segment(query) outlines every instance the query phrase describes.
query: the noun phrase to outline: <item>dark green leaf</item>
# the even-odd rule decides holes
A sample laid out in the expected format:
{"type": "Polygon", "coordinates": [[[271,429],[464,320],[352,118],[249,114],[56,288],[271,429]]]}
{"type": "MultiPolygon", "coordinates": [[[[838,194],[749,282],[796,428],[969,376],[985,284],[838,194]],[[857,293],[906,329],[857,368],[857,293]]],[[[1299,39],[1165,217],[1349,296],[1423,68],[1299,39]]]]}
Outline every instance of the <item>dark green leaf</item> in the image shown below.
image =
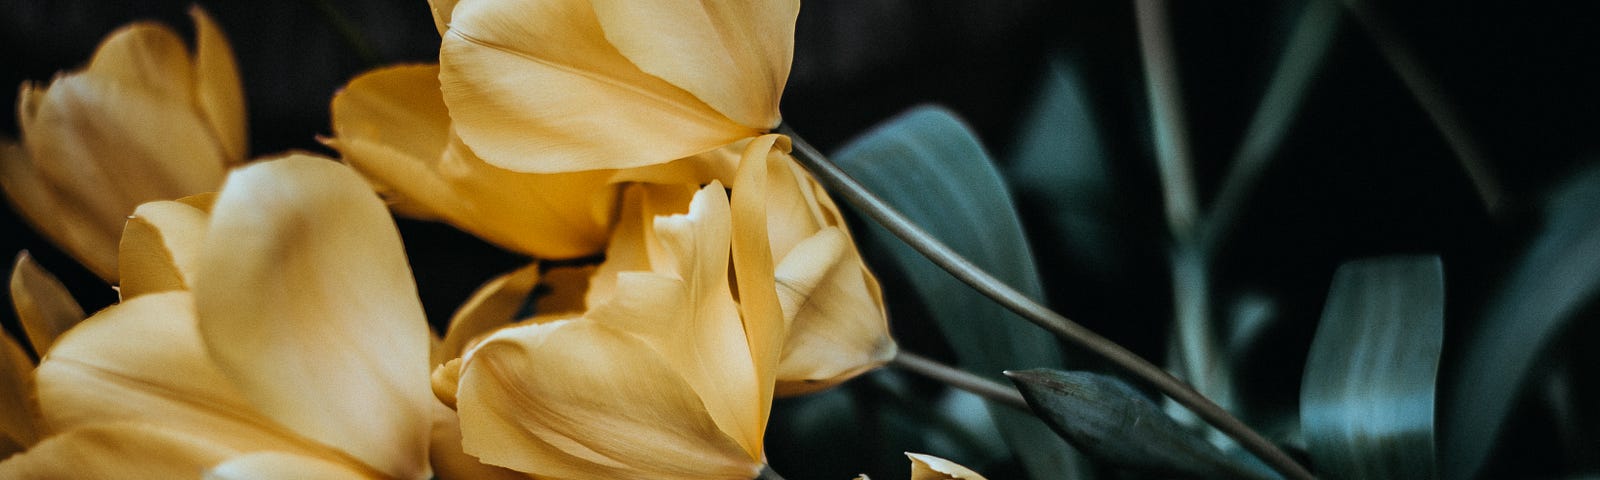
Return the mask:
{"type": "Polygon", "coordinates": [[[1349,479],[1426,479],[1435,477],[1435,427],[1434,416],[1437,375],[1444,334],[1444,281],[1442,265],[1437,256],[1399,256],[1348,262],[1337,271],[1306,364],[1301,393],[1301,422],[1308,449],[1319,472],[1330,477],[1349,479]]]}
{"type": "Polygon", "coordinates": [[[1460,363],[1456,365],[1443,425],[1446,429],[1443,444],[1445,478],[1471,478],[1482,467],[1512,407],[1528,381],[1529,375],[1544,348],[1565,329],[1576,313],[1593,302],[1600,287],[1600,207],[1600,168],[1592,168],[1562,185],[1546,203],[1543,229],[1517,263],[1502,286],[1488,301],[1481,322],[1467,333],[1460,363]]]}
{"type": "Polygon", "coordinates": [[[1270,478],[1265,473],[1238,463],[1193,432],[1182,427],[1145,396],[1121,380],[1108,375],[1079,371],[1066,372],[1048,369],[1033,369],[1006,373],[1020,389],[1035,413],[1064,438],[1094,458],[1119,467],[1151,474],[1192,478],[1270,478]]]}
{"type": "MultiPolygon", "coordinates": [[[[1009,193],[986,152],[966,126],[944,109],[923,107],[906,113],[860,138],[832,156],[835,162],[870,190],[971,261],[1036,299],[1042,297],[1040,282],[1009,193]]],[[[1059,367],[1063,362],[1056,339],[977,293],[874,224],[864,232],[867,243],[884,252],[906,273],[916,294],[955,349],[962,368],[998,379],[1003,369],[1034,366],[1059,367]]],[[[1071,477],[1082,471],[1075,453],[1034,418],[1004,406],[990,405],[989,409],[1004,437],[1033,477],[1041,479],[1071,477]]]]}

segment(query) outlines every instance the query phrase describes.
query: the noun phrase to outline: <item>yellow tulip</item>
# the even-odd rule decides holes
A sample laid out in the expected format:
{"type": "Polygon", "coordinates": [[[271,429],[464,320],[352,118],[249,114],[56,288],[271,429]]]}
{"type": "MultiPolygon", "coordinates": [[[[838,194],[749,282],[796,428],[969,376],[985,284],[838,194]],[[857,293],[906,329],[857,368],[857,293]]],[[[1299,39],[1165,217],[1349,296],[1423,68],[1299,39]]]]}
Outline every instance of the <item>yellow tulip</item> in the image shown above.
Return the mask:
{"type": "Polygon", "coordinates": [[[429,444],[435,440],[439,409],[427,385],[429,333],[399,237],[387,210],[357,174],[331,160],[295,155],[234,170],[207,211],[177,201],[146,205],[139,211],[166,215],[135,218],[130,229],[142,224],[161,235],[132,236],[122,246],[187,260],[130,263],[130,279],[177,277],[184,288],[151,288],[89,318],[59,338],[37,370],[37,396],[41,420],[54,435],[0,464],[0,478],[101,478],[133,475],[149,478],[193,477],[207,471],[207,478],[369,478],[418,479],[430,477],[429,444]]]}
{"type": "MultiPolygon", "coordinates": [[[[28,344],[36,354],[43,355],[49,351],[60,335],[85,318],[82,309],[56,278],[33,261],[26,251],[16,258],[10,282],[10,292],[14,308],[28,344]]],[[[34,370],[38,364],[23,349],[23,343],[7,334],[0,334],[0,459],[32,446],[47,433],[39,418],[38,408],[34,400],[34,370]]]]}
{"type": "Polygon", "coordinates": [[[545,318],[496,331],[435,373],[435,388],[445,400],[453,400],[461,419],[464,451],[487,463],[544,476],[561,478],[752,479],[763,464],[762,440],[769,408],[777,350],[757,347],[765,337],[781,331],[781,319],[734,303],[728,271],[734,224],[723,185],[716,181],[704,188],[635,185],[629,189],[620,231],[640,230],[645,247],[640,269],[616,275],[615,295],[578,316],[559,319],[545,318]],[[687,202],[686,213],[656,217],[658,211],[682,211],[687,202]]]}
{"type": "Polygon", "coordinates": [[[778,104],[789,73],[799,0],[630,2],[619,0],[434,0],[435,21],[444,28],[439,61],[443,96],[461,140],[486,162],[509,170],[545,173],[652,166],[706,152],[770,130],[780,123],[778,104]]]}
{"type": "Polygon", "coordinates": [[[216,190],[227,166],[243,161],[247,155],[245,113],[239,79],[228,42],[212,20],[200,8],[192,8],[197,43],[191,56],[178,35],[164,26],[142,22],[124,27],[106,37],[85,69],[59,75],[46,86],[24,83],[18,96],[18,120],[22,143],[0,145],[0,186],[20,213],[49,239],[107,281],[117,281],[117,242],[125,220],[138,204],[216,190]]]}
{"type": "MultiPolygon", "coordinates": [[[[929,455],[906,452],[912,463],[911,480],[986,480],[984,477],[963,466],[942,458],[929,455]]],[[[869,480],[866,475],[859,475],[856,480],[869,480]]]]}

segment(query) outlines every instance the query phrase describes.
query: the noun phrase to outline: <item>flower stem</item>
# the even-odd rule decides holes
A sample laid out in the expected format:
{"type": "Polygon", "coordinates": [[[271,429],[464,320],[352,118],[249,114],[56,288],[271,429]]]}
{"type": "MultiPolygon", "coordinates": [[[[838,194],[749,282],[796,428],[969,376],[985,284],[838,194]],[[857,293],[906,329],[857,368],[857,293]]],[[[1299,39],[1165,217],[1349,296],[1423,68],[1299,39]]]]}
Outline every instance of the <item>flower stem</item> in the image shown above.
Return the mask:
{"type": "Polygon", "coordinates": [[[936,361],[926,357],[901,350],[891,361],[892,366],[927,377],[992,401],[1027,412],[1032,412],[1024,398],[1017,389],[966,371],[936,361]]]}
{"type": "Polygon", "coordinates": [[[840,196],[944,270],[994,301],[1069,342],[1107,360],[1177,401],[1226,434],[1288,478],[1312,479],[1312,474],[1269,441],[1186,384],[1139,356],[1036,302],[976,266],[877,197],[797,135],[789,125],[780,125],[777,131],[791,137],[795,157],[822,185],[840,196]]]}
{"type": "Polygon", "coordinates": [[[785,480],[785,478],[779,474],[769,465],[764,465],[762,470],[757,478],[763,480],[785,480]]]}

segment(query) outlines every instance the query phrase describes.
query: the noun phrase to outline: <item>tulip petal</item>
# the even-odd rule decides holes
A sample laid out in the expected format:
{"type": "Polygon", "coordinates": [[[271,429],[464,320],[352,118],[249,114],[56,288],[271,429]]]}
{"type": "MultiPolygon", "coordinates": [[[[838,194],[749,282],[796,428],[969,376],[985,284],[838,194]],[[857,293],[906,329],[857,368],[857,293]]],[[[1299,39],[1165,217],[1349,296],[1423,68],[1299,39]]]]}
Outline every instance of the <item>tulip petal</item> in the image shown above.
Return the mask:
{"type": "Polygon", "coordinates": [[[455,411],[439,403],[435,403],[431,445],[429,454],[436,478],[447,480],[528,480],[532,477],[525,474],[501,467],[485,464],[463,451],[460,421],[455,411]]]}
{"type": "MultiPolygon", "coordinates": [[[[0,140],[0,187],[21,216],[36,230],[80,263],[102,278],[111,281],[117,278],[116,249],[122,225],[103,220],[105,216],[96,213],[115,210],[115,207],[101,205],[116,201],[108,197],[86,197],[74,195],[68,190],[51,183],[38,168],[32,157],[21,144],[0,140]]],[[[23,98],[29,89],[25,84],[23,98]]]]}
{"type": "Polygon", "coordinates": [[[235,65],[233,52],[225,35],[210,16],[199,5],[190,6],[189,13],[195,24],[196,47],[194,64],[197,102],[222,152],[225,162],[232,164],[244,161],[248,156],[247,118],[240,77],[235,65]]]}
{"type": "Polygon", "coordinates": [[[789,332],[778,374],[779,395],[790,396],[814,392],[832,386],[887,363],[898,350],[889,334],[878,285],[866,271],[847,235],[839,227],[828,227],[793,248],[777,268],[777,291],[785,316],[791,319],[789,332]]]}
{"type": "Polygon", "coordinates": [[[466,357],[457,398],[465,451],[485,462],[535,474],[567,478],[668,479],[750,479],[759,472],[760,462],[753,459],[708,416],[700,395],[659,355],[641,339],[590,320],[582,319],[521,326],[497,332],[466,357]]]}
{"type": "Polygon", "coordinates": [[[688,91],[737,123],[758,130],[771,130],[780,122],[778,106],[788,76],[793,55],[795,25],[800,5],[799,0],[690,0],[637,2],[622,0],[594,0],[594,10],[607,39],[625,56],[641,69],[688,91]]]}
{"type": "Polygon", "coordinates": [[[621,211],[605,252],[605,261],[598,266],[589,284],[584,303],[591,308],[606,303],[616,294],[617,277],[624,271],[651,271],[651,262],[652,250],[659,251],[653,224],[656,216],[686,213],[690,202],[697,190],[687,185],[630,185],[622,192],[621,211]]]}
{"type": "Polygon", "coordinates": [[[767,409],[770,385],[762,382],[740,313],[729,286],[729,255],[732,232],[731,213],[723,186],[715,181],[696,193],[686,214],[655,217],[653,229],[663,250],[650,258],[654,272],[624,272],[617,277],[617,294],[610,302],[594,307],[587,316],[605,325],[639,336],[652,346],[700,395],[712,419],[748,452],[752,460],[760,460],[767,409]]]}
{"type": "Polygon", "coordinates": [[[146,294],[102,310],[63,336],[37,369],[37,391],[43,420],[49,431],[60,432],[117,421],[145,422],[191,432],[206,432],[210,442],[240,450],[309,448],[255,411],[208,358],[198,335],[191,294],[181,291],[146,294]]]}
{"type": "Polygon", "coordinates": [[[0,456],[6,456],[37,442],[40,436],[35,419],[37,412],[32,400],[34,362],[11,335],[0,333],[0,456]]]}
{"type": "Polygon", "coordinates": [[[912,461],[912,480],[985,480],[984,477],[963,466],[942,458],[924,454],[919,454],[907,452],[906,454],[912,461]]]}
{"type": "Polygon", "coordinates": [[[195,478],[212,465],[238,452],[209,439],[151,424],[137,423],[113,423],[85,427],[47,438],[30,450],[0,462],[0,478],[19,480],[52,480],[68,478],[85,480],[195,478]]]}
{"type": "Polygon", "coordinates": [[[208,228],[209,216],[205,211],[177,201],[159,201],[143,204],[137,208],[126,224],[118,253],[121,298],[126,299],[149,293],[171,290],[187,290],[193,277],[201,246],[208,228]]]}
{"type": "Polygon", "coordinates": [[[732,228],[731,248],[740,302],[739,307],[760,388],[759,404],[764,406],[760,416],[760,424],[765,424],[769,413],[781,354],[787,337],[788,326],[776,292],[773,254],[769,246],[767,200],[770,162],[776,141],[785,138],[777,135],[764,135],[750,142],[743,156],[730,203],[732,228]]]}
{"type": "Polygon", "coordinates": [[[543,173],[626,168],[658,164],[703,152],[757,133],[754,128],[735,123],[686,91],[641,70],[625,58],[607,40],[588,0],[462,0],[454,7],[449,31],[444,34],[440,54],[444,98],[459,135],[474,152],[491,164],[514,171],[543,173]]]}
{"type": "Polygon", "coordinates": [[[25,250],[19,253],[14,264],[10,285],[11,299],[19,321],[35,353],[42,357],[52,346],[59,336],[83,320],[85,315],[81,307],[57,278],[37,264],[25,250]]]}
{"type": "Polygon", "coordinates": [[[368,178],[398,213],[417,218],[444,221],[506,248],[541,258],[572,258],[591,254],[600,249],[613,214],[616,188],[608,183],[610,172],[587,172],[552,175],[525,174],[499,168],[484,162],[450,133],[450,120],[439,90],[438,67],[429,65],[411,65],[374,70],[352,80],[331,102],[336,138],[329,143],[340,150],[345,160],[368,178]]]}
{"type": "Polygon", "coordinates": [[[319,458],[274,451],[262,451],[235,456],[206,471],[202,478],[206,480],[266,480],[289,479],[318,480],[338,480],[377,479],[340,464],[319,458]]]}
{"type": "Polygon", "coordinates": [[[430,425],[428,371],[430,334],[396,228],[384,205],[353,170],[332,161],[302,154],[240,167],[231,174],[213,206],[212,223],[201,254],[193,289],[207,351],[243,394],[268,417],[304,436],[343,450],[389,476],[411,479],[426,470],[426,451],[430,425]]]}
{"type": "Polygon", "coordinates": [[[445,336],[435,347],[431,365],[439,365],[451,359],[461,356],[469,343],[475,338],[511,324],[540,279],[539,265],[535,262],[495,278],[483,285],[456,311],[447,328],[445,336]]]}
{"type": "Polygon", "coordinates": [[[451,17],[457,0],[429,0],[430,8],[438,33],[442,36],[448,29],[451,22],[451,17]]]}

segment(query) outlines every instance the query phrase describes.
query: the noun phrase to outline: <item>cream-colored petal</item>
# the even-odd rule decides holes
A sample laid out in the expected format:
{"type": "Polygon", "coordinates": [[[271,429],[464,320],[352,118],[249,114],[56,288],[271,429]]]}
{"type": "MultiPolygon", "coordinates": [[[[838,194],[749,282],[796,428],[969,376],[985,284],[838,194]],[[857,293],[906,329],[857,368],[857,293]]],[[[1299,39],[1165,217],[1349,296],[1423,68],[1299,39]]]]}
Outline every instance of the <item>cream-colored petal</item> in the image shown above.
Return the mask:
{"type": "Polygon", "coordinates": [[[320,458],[275,451],[260,451],[232,457],[204,472],[203,480],[267,480],[290,479],[313,480],[381,480],[381,477],[370,476],[341,464],[320,458]]]}
{"type": "Polygon", "coordinates": [[[615,216],[618,186],[608,182],[611,171],[592,171],[551,174],[518,173],[491,165],[478,158],[458,139],[453,139],[434,171],[448,182],[454,193],[452,197],[434,198],[435,202],[454,202],[458,208],[444,209],[446,221],[507,249],[546,259],[573,259],[591,255],[603,249],[608,228],[615,216]]]}
{"type": "Polygon", "coordinates": [[[451,22],[451,15],[458,0],[429,0],[430,8],[438,33],[442,36],[448,29],[451,22]]]}
{"type": "MultiPolygon", "coordinates": [[[[114,281],[117,277],[116,253],[121,224],[107,221],[96,213],[115,209],[101,205],[116,202],[111,196],[87,197],[74,195],[49,181],[39,170],[32,157],[21,144],[0,140],[0,186],[9,201],[27,222],[57,246],[103,279],[114,281]]],[[[29,91],[29,87],[25,84],[22,90],[29,91]]]]}
{"type": "Polygon", "coordinates": [[[759,132],[753,128],[735,123],[683,89],[638,69],[607,41],[588,0],[461,0],[455,7],[441,46],[440,59],[444,97],[460,137],[488,163],[515,171],[545,173],[624,168],[658,164],[703,152],[759,132]]]}
{"type": "Polygon", "coordinates": [[[595,306],[586,317],[645,339],[701,396],[712,419],[742,445],[754,460],[760,459],[768,402],[762,402],[771,387],[762,382],[729,282],[729,255],[732,232],[731,215],[724,187],[715,181],[695,194],[686,214],[655,217],[654,231],[663,249],[659,255],[652,253],[650,260],[654,273],[624,272],[617,279],[616,295],[608,303],[595,306]]]}
{"type": "Polygon", "coordinates": [[[495,278],[479,287],[455,313],[450,321],[444,337],[434,349],[431,365],[439,365],[451,359],[460,357],[471,340],[494,330],[511,324],[539,281],[540,275],[538,263],[531,263],[523,267],[495,278]]]}
{"type": "Polygon", "coordinates": [[[398,233],[384,205],[357,174],[340,163],[305,155],[293,155],[236,169],[230,175],[213,207],[211,228],[202,250],[193,289],[207,351],[243,394],[268,417],[305,436],[349,453],[381,472],[397,478],[424,478],[430,423],[428,373],[430,335],[398,233]]]}
{"type": "Polygon", "coordinates": [[[37,442],[41,435],[37,425],[37,412],[32,399],[34,362],[14,339],[9,335],[0,332],[0,446],[5,446],[10,448],[0,448],[0,455],[8,455],[15,452],[13,448],[30,446],[37,442]]]}
{"type": "Polygon", "coordinates": [[[912,480],[985,480],[984,477],[963,466],[942,458],[924,454],[906,452],[912,463],[912,480]]]}
{"type": "Polygon", "coordinates": [[[787,396],[809,393],[828,388],[886,363],[893,358],[897,348],[888,331],[886,317],[877,283],[866,270],[849,239],[839,227],[828,227],[792,249],[776,270],[777,291],[785,316],[791,320],[778,374],[778,394],[787,396]]]}
{"type": "Polygon", "coordinates": [[[0,462],[0,478],[19,480],[51,480],[68,479],[85,480],[197,478],[210,466],[238,452],[207,437],[154,424],[129,422],[95,425],[49,437],[28,451],[0,462]]]}
{"type": "Polygon", "coordinates": [[[48,352],[59,336],[79,323],[86,317],[81,307],[67,289],[56,277],[40,266],[25,251],[18,254],[14,264],[9,288],[13,306],[19,321],[34,351],[41,356],[48,352]]]}
{"type": "Polygon", "coordinates": [[[441,480],[528,480],[532,477],[525,474],[501,467],[484,464],[474,457],[463,452],[461,427],[459,418],[454,410],[436,402],[434,410],[435,417],[430,450],[430,463],[434,469],[435,477],[441,480]]]}
{"type": "Polygon", "coordinates": [[[799,0],[689,0],[638,2],[622,0],[593,0],[595,13],[607,39],[625,56],[641,69],[688,91],[734,121],[757,130],[771,130],[780,122],[778,106],[790,70],[793,54],[795,24],[800,6],[799,0]]]}
{"type": "Polygon", "coordinates": [[[187,290],[193,277],[201,246],[208,228],[209,216],[205,211],[177,201],[159,201],[143,204],[137,208],[126,224],[118,253],[121,298],[126,299],[149,293],[171,290],[187,290]]]}
{"type": "Polygon", "coordinates": [[[687,213],[689,202],[697,191],[692,185],[636,185],[627,186],[622,194],[619,218],[613,230],[605,252],[605,261],[598,266],[589,284],[585,302],[590,308],[606,303],[615,295],[617,278],[620,273],[628,271],[648,271],[652,269],[651,262],[652,250],[659,250],[660,246],[655,240],[654,220],[657,216],[687,213]]]}
{"type": "Polygon", "coordinates": [[[664,358],[640,339],[587,319],[522,326],[501,330],[468,355],[462,372],[458,402],[465,451],[489,463],[536,474],[565,478],[668,479],[750,479],[761,467],[706,414],[701,398],[664,358]]]}
{"type": "MultiPolygon", "coordinates": [[[[775,288],[775,264],[768,237],[768,184],[773,150],[780,135],[764,135],[750,142],[743,156],[730,202],[733,235],[731,249],[740,302],[740,311],[760,387],[760,405],[770,405],[788,327],[775,288]]],[[[764,425],[770,406],[763,409],[761,420],[764,425]]]]}
{"type": "Polygon", "coordinates": [[[211,128],[213,135],[222,151],[224,160],[229,164],[243,162],[249,156],[247,120],[244,96],[232,49],[225,35],[211,17],[199,5],[190,6],[189,13],[195,24],[196,49],[194,62],[197,104],[200,112],[211,128]]]}
{"type": "Polygon", "coordinates": [[[143,295],[103,310],[63,336],[37,369],[37,394],[45,427],[52,432],[63,432],[105,423],[123,421],[146,422],[192,432],[204,432],[212,442],[238,450],[306,448],[303,443],[256,412],[209,359],[199,340],[191,295],[181,290],[143,295]]]}

